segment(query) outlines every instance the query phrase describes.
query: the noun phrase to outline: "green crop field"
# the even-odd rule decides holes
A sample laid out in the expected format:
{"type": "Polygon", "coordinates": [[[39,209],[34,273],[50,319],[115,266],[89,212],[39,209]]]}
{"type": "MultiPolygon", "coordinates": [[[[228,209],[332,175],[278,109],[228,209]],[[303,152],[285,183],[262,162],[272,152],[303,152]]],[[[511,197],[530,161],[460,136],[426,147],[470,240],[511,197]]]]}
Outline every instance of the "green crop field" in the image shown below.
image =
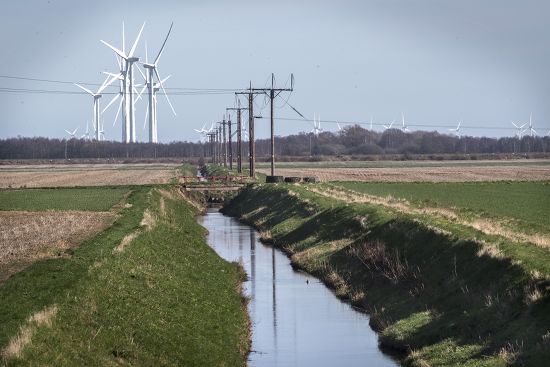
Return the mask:
{"type": "Polygon", "coordinates": [[[3,190],[0,193],[0,210],[44,211],[49,210],[71,210],[94,211],[107,211],[114,205],[120,201],[129,190],[123,187],[91,187],[89,188],[65,188],[43,189],[3,190]]]}
{"type": "Polygon", "coordinates": [[[550,217],[548,213],[550,206],[550,182],[487,182],[449,183],[415,183],[347,182],[339,182],[335,185],[355,191],[380,196],[386,196],[390,195],[396,198],[405,199],[413,205],[420,207],[424,206],[456,208],[460,213],[472,215],[481,215],[493,218],[506,218],[513,219],[525,229],[548,233],[550,232],[550,217]]]}

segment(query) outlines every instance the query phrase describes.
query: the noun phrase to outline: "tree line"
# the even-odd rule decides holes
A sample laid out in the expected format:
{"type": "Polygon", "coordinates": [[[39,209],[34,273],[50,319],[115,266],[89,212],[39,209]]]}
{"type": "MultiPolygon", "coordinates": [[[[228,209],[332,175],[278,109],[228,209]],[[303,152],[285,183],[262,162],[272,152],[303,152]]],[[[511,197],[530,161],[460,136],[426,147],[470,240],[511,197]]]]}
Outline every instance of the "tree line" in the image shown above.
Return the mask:
{"type": "MultiPolygon", "coordinates": [[[[505,137],[497,138],[464,136],[460,137],[431,131],[404,132],[398,129],[390,129],[383,132],[372,131],[356,125],[347,127],[338,132],[323,132],[317,135],[306,133],[275,138],[276,155],[298,157],[352,155],[402,155],[435,154],[482,154],[545,153],[550,151],[550,137],[505,137]]],[[[144,159],[155,158],[191,158],[210,157],[210,147],[209,143],[183,141],[157,144],[147,143],[134,143],[128,144],[111,141],[94,141],[79,139],[52,139],[40,137],[19,137],[0,140],[0,159],[14,160],[25,159],[89,159],[98,158],[107,159],[140,158],[144,159]]],[[[270,155],[270,139],[260,139],[255,141],[257,158],[261,159],[270,155]]],[[[248,143],[243,143],[243,160],[248,154],[248,143]]],[[[233,142],[233,152],[236,157],[237,146],[233,142]]]]}

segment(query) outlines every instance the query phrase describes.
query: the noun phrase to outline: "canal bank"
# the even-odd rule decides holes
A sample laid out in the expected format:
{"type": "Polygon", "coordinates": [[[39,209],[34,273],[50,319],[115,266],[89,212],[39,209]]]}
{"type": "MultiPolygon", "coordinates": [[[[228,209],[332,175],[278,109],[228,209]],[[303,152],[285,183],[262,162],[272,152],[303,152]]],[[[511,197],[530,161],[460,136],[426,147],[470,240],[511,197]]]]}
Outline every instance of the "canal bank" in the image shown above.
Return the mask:
{"type": "Polygon", "coordinates": [[[495,239],[465,230],[451,223],[433,223],[426,219],[372,205],[347,203],[317,194],[304,185],[252,185],[224,206],[224,212],[254,226],[260,231],[264,241],[270,242],[287,253],[293,265],[319,277],[342,298],[371,315],[370,325],[380,333],[380,342],[385,347],[396,349],[406,355],[403,363],[411,365],[480,366],[529,365],[544,366],[550,355],[546,335],[550,326],[548,296],[534,302],[529,300],[529,292],[534,288],[533,276],[513,259],[495,255],[486,244],[495,239]]]}

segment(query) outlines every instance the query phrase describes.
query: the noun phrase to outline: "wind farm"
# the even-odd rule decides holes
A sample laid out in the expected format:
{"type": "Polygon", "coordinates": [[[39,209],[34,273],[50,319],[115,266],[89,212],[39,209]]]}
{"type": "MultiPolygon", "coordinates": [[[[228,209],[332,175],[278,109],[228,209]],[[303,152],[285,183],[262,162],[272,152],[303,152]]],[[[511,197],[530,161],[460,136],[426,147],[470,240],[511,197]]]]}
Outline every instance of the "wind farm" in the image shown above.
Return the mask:
{"type": "Polygon", "coordinates": [[[5,56],[0,77],[0,273],[0,365],[13,366],[320,366],[411,366],[478,367],[547,366],[550,356],[550,119],[547,65],[550,53],[543,48],[549,5],[541,0],[519,3],[448,1],[434,6],[420,1],[268,2],[106,2],[6,2],[0,17],[5,56]]]}

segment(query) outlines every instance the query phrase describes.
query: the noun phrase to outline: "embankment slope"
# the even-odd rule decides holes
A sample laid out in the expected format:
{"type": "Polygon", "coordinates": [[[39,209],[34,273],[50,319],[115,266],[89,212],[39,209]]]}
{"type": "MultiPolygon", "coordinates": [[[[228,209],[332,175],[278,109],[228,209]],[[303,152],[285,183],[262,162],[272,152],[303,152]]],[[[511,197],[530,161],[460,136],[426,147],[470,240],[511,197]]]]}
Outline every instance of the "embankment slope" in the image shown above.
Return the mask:
{"type": "Polygon", "coordinates": [[[516,365],[545,366],[550,359],[550,288],[549,273],[550,256],[548,250],[529,244],[511,243],[508,239],[486,234],[450,221],[428,215],[404,213],[396,209],[365,203],[353,203],[335,199],[313,192],[317,186],[278,184],[250,186],[224,206],[224,212],[257,227],[265,240],[281,248],[291,256],[293,265],[314,274],[335,290],[335,294],[371,315],[371,325],[380,332],[380,342],[385,347],[396,349],[404,354],[404,364],[417,366],[499,366],[516,365]],[[519,247],[524,251],[507,250],[519,247]]]}

